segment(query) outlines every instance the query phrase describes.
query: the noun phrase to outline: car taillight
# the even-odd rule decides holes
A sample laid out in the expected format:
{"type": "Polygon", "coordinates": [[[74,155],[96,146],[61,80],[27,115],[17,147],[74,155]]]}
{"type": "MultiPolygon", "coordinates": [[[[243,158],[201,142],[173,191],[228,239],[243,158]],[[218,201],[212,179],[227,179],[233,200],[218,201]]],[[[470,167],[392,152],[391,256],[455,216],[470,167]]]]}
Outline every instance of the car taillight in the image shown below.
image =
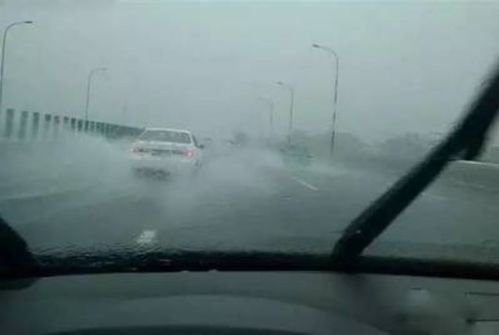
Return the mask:
{"type": "Polygon", "coordinates": [[[193,151],[195,150],[186,150],[184,153],[184,155],[190,158],[192,158],[193,157],[195,152],[193,151]]]}

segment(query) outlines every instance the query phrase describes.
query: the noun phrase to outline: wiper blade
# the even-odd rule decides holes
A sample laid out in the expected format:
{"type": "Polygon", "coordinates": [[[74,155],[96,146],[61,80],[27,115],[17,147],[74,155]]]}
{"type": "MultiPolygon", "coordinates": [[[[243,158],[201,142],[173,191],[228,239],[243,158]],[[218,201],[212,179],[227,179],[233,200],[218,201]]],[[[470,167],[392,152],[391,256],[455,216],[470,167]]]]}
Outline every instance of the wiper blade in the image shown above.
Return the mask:
{"type": "Polygon", "coordinates": [[[357,218],[352,221],[336,244],[333,250],[333,258],[343,261],[346,266],[356,259],[394,220],[398,215],[414,201],[417,196],[435,180],[448,164],[452,160],[457,156],[464,153],[463,158],[468,159],[475,159],[482,151],[487,135],[499,110],[499,66],[484,89],[471,106],[469,111],[449,135],[439,144],[418,164],[411,169],[406,175],[401,178],[382,195],[365,209],[357,218]]]}
{"type": "Polygon", "coordinates": [[[0,217],[0,278],[4,276],[21,276],[24,274],[31,273],[37,265],[37,263],[27,244],[23,238],[0,217]]]}
{"type": "MultiPolygon", "coordinates": [[[[105,251],[97,250],[76,250],[70,253],[38,255],[40,266],[23,276],[33,278],[51,276],[112,273],[138,273],[194,271],[332,271],[342,272],[346,270],[342,262],[335,260],[331,261],[329,253],[272,252],[250,251],[200,251],[156,248],[152,251],[116,248],[105,251]]],[[[446,260],[434,260],[411,258],[399,258],[368,256],[360,256],[347,271],[375,274],[446,277],[453,278],[495,280],[499,280],[499,265],[476,262],[465,262],[446,260]]],[[[12,275],[12,279],[19,279],[12,275]]]]}

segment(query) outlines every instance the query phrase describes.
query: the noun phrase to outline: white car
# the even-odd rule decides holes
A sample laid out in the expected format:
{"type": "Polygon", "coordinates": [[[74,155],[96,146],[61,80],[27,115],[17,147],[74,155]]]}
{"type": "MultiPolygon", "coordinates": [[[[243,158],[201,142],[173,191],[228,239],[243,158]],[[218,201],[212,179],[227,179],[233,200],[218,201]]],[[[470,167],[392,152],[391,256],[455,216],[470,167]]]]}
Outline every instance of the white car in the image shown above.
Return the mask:
{"type": "Polygon", "coordinates": [[[202,163],[202,150],[203,146],[198,144],[195,138],[190,131],[177,129],[165,128],[147,128],[133,144],[131,148],[131,163],[134,170],[139,173],[150,174],[180,174],[184,173],[188,174],[192,174],[198,170],[202,163]]]}

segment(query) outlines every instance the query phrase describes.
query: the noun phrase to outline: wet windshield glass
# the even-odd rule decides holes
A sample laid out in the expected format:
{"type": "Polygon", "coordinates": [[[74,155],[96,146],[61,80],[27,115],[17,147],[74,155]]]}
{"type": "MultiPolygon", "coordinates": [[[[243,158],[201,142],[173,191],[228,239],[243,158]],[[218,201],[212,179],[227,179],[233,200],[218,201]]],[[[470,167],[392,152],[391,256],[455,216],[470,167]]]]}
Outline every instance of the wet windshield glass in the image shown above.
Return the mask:
{"type": "MultiPolygon", "coordinates": [[[[41,1],[5,1],[0,4],[0,34],[3,50],[0,98],[0,214],[26,241],[35,255],[69,255],[75,252],[177,250],[218,251],[264,251],[329,253],[345,228],[357,215],[421,159],[450,131],[487,79],[499,55],[499,4],[471,2],[268,2],[98,1],[89,3],[41,1]]],[[[497,263],[499,248],[499,131],[494,127],[483,153],[474,161],[456,160],[396,221],[366,252],[372,255],[414,255],[426,258],[479,259],[497,263]]]]}

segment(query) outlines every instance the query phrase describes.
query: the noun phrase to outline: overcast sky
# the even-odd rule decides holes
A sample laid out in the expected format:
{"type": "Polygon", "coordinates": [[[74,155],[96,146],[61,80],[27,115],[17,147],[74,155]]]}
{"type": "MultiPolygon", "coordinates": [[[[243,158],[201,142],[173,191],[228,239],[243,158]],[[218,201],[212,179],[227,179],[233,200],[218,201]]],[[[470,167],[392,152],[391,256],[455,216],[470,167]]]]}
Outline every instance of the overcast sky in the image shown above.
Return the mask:
{"type": "Polygon", "coordinates": [[[289,93],[272,83],[280,79],[296,88],[295,127],[314,133],[325,132],[331,125],[333,64],[330,54],[310,47],[315,42],[332,47],[340,56],[338,118],[338,128],[368,139],[381,139],[401,132],[441,133],[460,115],[499,56],[499,3],[467,3],[369,2],[311,3],[263,2],[229,3],[216,2],[186,3],[159,1],[102,1],[101,5],[81,6],[73,1],[12,5],[5,0],[0,9],[0,27],[13,21],[31,19],[35,25],[14,27],[9,33],[6,59],[4,105],[19,109],[82,117],[84,109],[86,78],[92,68],[106,66],[109,72],[96,74],[93,80],[89,118],[133,125],[184,127],[207,133],[229,134],[235,128],[268,130],[268,108],[258,97],[271,98],[275,103],[275,122],[278,132],[284,132],[287,124],[289,93]]]}

